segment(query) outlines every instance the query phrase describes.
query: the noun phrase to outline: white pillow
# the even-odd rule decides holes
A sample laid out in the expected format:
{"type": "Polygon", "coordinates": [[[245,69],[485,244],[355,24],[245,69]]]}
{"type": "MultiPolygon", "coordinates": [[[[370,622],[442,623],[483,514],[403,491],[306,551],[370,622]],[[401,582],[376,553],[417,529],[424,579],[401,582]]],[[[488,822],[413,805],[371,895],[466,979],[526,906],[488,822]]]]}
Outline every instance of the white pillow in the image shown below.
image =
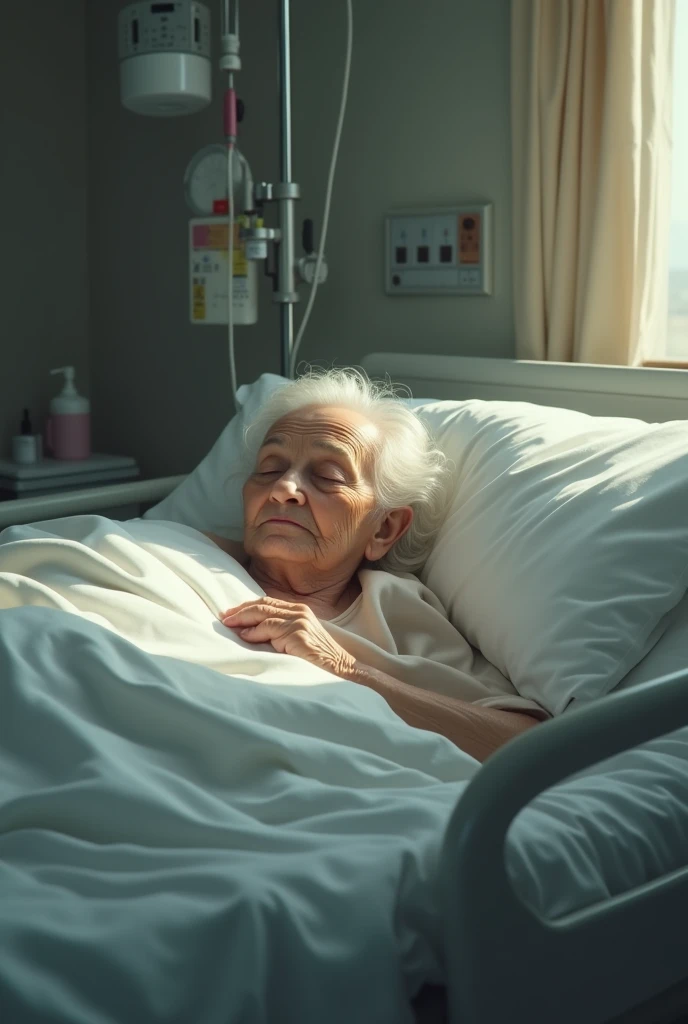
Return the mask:
{"type": "Polygon", "coordinates": [[[662,617],[684,596],[688,572],[688,423],[682,421],[650,425],[638,420],[604,418],[521,403],[471,401],[460,403],[434,403],[420,410],[456,464],[458,481],[450,511],[421,575],[424,582],[441,600],[457,629],[510,679],[521,695],[535,700],[554,715],[574,701],[587,701],[608,693],[643,657],[667,626],[662,617]]]}
{"type": "Polygon", "coordinates": [[[688,594],[684,593],[679,603],[661,620],[662,634],[658,641],[621,681],[615,689],[615,692],[632,688],[651,681],[655,681],[674,672],[688,670],[688,594]]]}
{"type": "Polygon", "coordinates": [[[230,539],[241,540],[243,532],[242,486],[250,470],[245,458],[243,435],[244,428],[261,405],[275,389],[285,383],[285,378],[270,374],[263,374],[252,385],[242,385],[236,395],[241,410],[226,426],[210,451],[196,468],[164,499],[145,513],[143,518],[172,521],[203,531],[209,531],[230,539]]]}

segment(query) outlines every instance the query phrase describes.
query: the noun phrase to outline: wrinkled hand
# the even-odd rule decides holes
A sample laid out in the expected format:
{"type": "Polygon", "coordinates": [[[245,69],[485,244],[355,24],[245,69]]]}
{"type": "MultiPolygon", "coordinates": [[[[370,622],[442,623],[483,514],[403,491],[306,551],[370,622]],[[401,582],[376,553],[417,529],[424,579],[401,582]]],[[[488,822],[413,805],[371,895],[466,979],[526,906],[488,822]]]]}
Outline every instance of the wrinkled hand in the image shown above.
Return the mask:
{"type": "Polygon", "coordinates": [[[270,643],[276,651],[299,657],[341,678],[345,679],[353,673],[356,660],[335,642],[308,606],[267,597],[262,597],[242,604],[223,613],[220,618],[224,625],[236,631],[242,640],[252,643],[270,643]]]}

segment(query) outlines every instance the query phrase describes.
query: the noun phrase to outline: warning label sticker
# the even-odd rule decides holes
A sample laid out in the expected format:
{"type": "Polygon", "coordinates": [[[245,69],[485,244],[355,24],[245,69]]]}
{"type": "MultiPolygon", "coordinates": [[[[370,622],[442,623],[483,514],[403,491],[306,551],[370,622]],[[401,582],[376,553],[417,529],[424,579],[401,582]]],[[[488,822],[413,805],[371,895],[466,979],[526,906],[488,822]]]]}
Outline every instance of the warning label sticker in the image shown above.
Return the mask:
{"type": "Polygon", "coordinates": [[[480,264],[481,219],[479,213],[459,214],[459,264],[480,264]]]}
{"type": "Polygon", "coordinates": [[[192,316],[193,320],[205,320],[206,316],[206,290],[204,284],[194,283],[192,287],[192,316]]]}
{"type": "MultiPolygon", "coordinates": [[[[225,219],[192,225],[192,247],[195,252],[213,253],[226,262],[228,251],[228,223],[225,219]]],[[[248,263],[245,251],[245,244],[241,236],[241,222],[235,221],[233,228],[233,273],[235,277],[246,277],[248,272],[248,263]]]]}

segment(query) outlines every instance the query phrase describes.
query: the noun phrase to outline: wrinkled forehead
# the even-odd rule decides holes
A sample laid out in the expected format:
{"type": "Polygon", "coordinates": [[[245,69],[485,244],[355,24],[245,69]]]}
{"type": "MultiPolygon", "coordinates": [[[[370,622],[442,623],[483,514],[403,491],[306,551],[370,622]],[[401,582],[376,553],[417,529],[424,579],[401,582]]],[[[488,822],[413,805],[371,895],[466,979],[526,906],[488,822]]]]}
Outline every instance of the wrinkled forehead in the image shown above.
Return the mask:
{"type": "Polygon", "coordinates": [[[293,449],[311,449],[349,459],[361,469],[373,463],[379,444],[379,429],[365,414],[351,409],[327,406],[308,406],[290,412],[276,420],[267,432],[261,447],[272,446],[293,449]]]}

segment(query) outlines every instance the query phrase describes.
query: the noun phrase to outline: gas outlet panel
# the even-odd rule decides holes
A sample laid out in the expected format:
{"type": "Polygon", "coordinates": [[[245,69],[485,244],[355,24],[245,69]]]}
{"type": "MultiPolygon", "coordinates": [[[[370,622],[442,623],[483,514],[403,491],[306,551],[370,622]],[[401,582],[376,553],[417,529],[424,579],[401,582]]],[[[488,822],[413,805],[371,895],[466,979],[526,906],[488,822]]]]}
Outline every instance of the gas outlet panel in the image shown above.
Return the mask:
{"type": "Polygon", "coordinates": [[[385,291],[390,295],[490,295],[492,291],[492,203],[473,203],[447,207],[392,211],[386,218],[385,291]]]}

